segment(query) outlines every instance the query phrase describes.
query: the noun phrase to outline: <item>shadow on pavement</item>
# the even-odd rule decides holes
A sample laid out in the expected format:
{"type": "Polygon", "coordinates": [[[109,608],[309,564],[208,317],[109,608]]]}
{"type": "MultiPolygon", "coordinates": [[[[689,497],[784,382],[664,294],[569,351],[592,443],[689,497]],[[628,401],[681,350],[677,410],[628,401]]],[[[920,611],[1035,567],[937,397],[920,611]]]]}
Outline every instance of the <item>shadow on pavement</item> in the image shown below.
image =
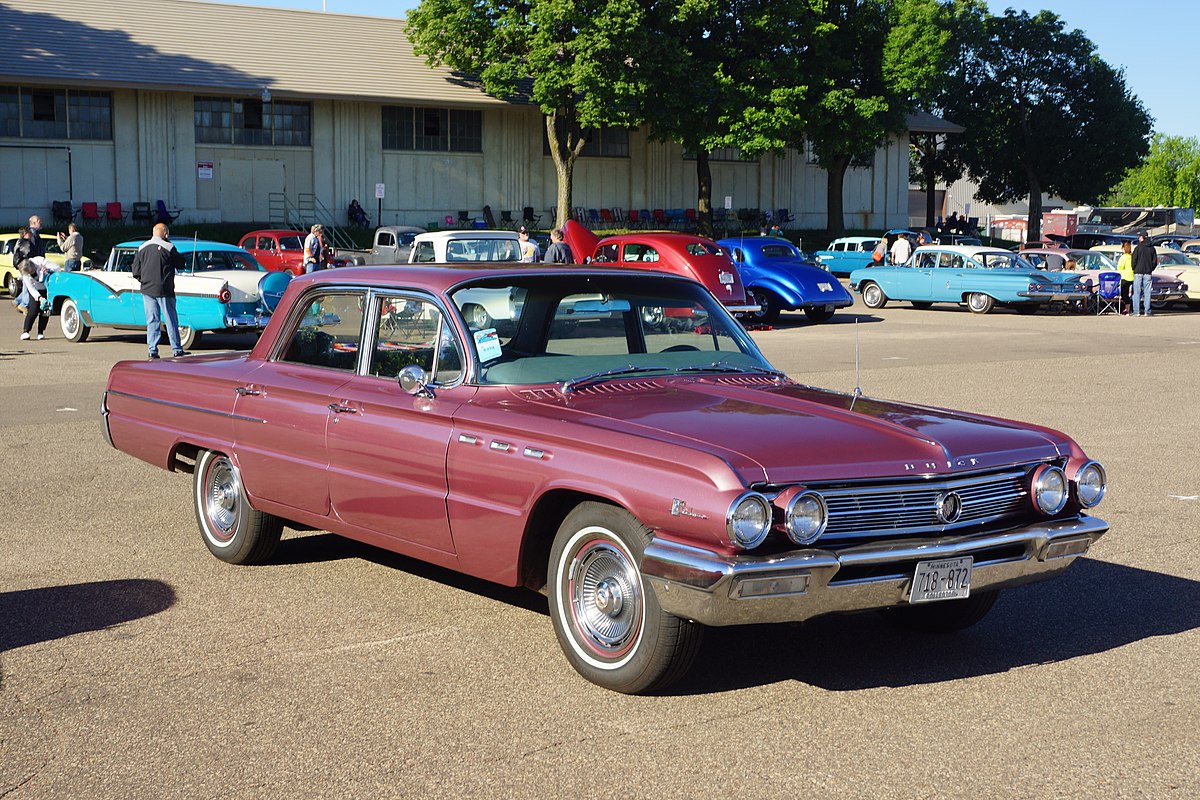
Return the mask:
{"type": "Polygon", "coordinates": [[[172,606],[176,598],[173,588],[162,581],[143,579],[128,579],[49,587],[0,593],[0,652],[28,645],[57,639],[84,632],[99,630],[161,612],[172,606]]]}
{"type": "Polygon", "coordinates": [[[1135,568],[1082,558],[1058,579],[1004,591],[992,612],[981,622],[965,631],[942,635],[917,633],[888,624],[880,615],[870,613],[819,618],[808,623],[709,629],[697,664],[672,693],[697,694],[726,691],[792,679],[832,691],[922,685],[998,673],[1025,666],[1063,661],[1106,651],[1152,637],[1176,634],[1200,627],[1200,582],[1135,568]]]}

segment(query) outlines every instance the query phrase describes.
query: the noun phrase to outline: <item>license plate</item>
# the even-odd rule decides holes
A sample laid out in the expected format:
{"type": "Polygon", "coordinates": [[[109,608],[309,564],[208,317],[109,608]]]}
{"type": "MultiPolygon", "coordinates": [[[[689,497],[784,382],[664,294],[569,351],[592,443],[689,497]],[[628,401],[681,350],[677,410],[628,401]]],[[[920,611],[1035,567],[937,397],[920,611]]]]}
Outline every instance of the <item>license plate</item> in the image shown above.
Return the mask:
{"type": "Polygon", "coordinates": [[[817,284],[820,291],[825,292],[832,292],[832,285],[829,283],[821,282],[817,284]]]}
{"type": "Polygon", "coordinates": [[[734,277],[733,273],[727,272],[719,272],[719,282],[722,284],[732,284],[734,281],[734,277]]]}
{"type": "Polygon", "coordinates": [[[826,304],[825,307],[825,311],[828,312],[834,312],[836,307],[832,304],[826,304]]]}
{"type": "Polygon", "coordinates": [[[916,567],[909,602],[917,603],[969,597],[973,563],[973,556],[919,562],[916,567]]]}

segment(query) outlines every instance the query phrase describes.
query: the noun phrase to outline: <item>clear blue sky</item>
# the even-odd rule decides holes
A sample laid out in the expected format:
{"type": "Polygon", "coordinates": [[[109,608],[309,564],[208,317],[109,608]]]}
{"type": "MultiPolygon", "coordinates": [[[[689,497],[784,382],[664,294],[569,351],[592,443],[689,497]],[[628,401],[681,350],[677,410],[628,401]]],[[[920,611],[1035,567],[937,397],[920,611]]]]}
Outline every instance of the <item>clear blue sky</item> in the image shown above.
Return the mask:
{"type": "MultiPolygon", "coordinates": [[[[1009,7],[1034,13],[1042,9],[1049,9],[1063,18],[1067,27],[1082,29],[1095,44],[1101,57],[1110,64],[1125,69],[1126,83],[1155,119],[1155,131],[1171,135],[1200,138],[1200,105],[1195,99],[1199,85],[1195,36],[1200,29],[1200,0],[1151,0],[1141,3],[1119,2],[1115,0],[1046,0],[1035,2],[987,0],[992,14],[1001,14],[1009,7]]],[[[233,0],[246,5],[262,5],[360,15],[402,17],[419,3],[387,0],[233,0]]]]}

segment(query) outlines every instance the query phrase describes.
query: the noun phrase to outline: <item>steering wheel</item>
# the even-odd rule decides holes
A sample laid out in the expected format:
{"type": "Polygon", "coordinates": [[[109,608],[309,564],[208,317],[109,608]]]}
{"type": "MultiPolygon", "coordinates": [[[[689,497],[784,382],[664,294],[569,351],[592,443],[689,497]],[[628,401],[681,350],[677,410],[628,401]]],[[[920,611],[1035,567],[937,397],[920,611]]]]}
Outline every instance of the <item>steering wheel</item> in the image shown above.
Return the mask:
{"type": "Polygon", "coordinates": [[[687,344],[677,344],[659,351],[663,353],[676,352],[699,351],[699,348],[693,345],[687,344]]]}

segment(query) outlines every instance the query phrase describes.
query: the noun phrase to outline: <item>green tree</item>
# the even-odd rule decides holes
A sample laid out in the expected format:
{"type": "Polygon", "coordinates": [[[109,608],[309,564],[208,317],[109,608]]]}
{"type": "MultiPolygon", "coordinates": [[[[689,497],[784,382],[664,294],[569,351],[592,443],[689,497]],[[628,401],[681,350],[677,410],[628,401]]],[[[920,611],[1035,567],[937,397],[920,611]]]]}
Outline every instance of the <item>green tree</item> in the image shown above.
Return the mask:
{"type": "Polygon", "coordinates": [[[633,0],[533,0],[510,2],[503,0],[424,0],[410,14],[405,28],[416,54],[425,57],[429,65],[444,65],[468,75],[488,93],[505,100],[525,95],[541,109],[557,177],[557,220],[566,220],[571,207],[573,167],[585,143],[584,129],[611,125],[632,127],[640,123],[639,114],[655,61],[656,46],[652,26],[647,23],[647,4],[633,0]]]}
{"type": "Polygon", "coordinates": [[[1009,9],[1003,16],[987,18],[986,41],[964,63],[960,97],[945,110],[967,132],[949,141],[945,147],[963,162],[979,186],[978,197],[987,202],[1009,202],[1029,198],[1028,233],[1031,239],[1040,237],[1042,192],[1081,202],[1095,202],[1146,152],[1151,122],[1142,104],[1127,90],[1123,75],[1099,58],[1091,41],[1079,30],[1066,31],[1060,18],[1045,10],[1033,16],[1009,9]]]}
{"type": "Polygon", "coordinates": [[[1105,202],[1112,205],[1155,206],[1194,208],[1200,207],[1200,141],[1193,137],[1167,136],[1160,134],[1153,137],[1148,154],[1141,164],[1129,170],[1105,202]]]}
{"type": "Polygon", "coordinates": [[[804,74],[795,68],[816,33],[815,0],[743,0],[734,4],[720,0],[679,0],[654,4],[657,49],[653,83],[646,99],[644,111],[652,139],[676,142],[695,157],[697,177],[697,207],[701,233],[712,237],[712,175],[709,157],[712,150],[737,147],[747,158],[786,148],[793,131],[802,128],[810,96],[809,86],[796,78],[804,74]]]}

